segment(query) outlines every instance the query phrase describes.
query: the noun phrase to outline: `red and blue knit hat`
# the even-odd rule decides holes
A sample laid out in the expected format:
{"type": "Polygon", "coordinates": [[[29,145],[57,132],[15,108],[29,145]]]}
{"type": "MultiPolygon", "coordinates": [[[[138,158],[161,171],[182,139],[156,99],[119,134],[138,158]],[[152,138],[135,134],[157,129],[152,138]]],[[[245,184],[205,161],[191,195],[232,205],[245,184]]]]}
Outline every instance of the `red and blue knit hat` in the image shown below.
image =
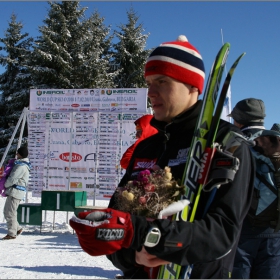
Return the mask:
{"type": "Polygon", "coordinates": [[[200,95],[202,92],[204,83],[205,75],[205,70],[203,61],[201,56],[197,49],[189,43],[185,35],[180,35],[176,41],[171,42],[167,42],[162,44],[153,50],[149,57],[145,66],[145,77],[156,74],[166,75],[179,81],[190,85],[198,88],[200,95]]]}

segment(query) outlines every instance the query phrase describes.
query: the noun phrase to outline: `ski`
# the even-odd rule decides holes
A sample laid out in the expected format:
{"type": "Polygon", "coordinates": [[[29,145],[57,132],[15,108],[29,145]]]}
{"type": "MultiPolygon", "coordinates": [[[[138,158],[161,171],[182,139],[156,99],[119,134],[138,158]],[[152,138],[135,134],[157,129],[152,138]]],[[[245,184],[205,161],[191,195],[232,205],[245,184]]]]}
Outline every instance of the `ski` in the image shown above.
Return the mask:
{"type": "Polygon", "coordinates": [[[242,57],[246,54],[242,53],[236,60],[233,64],[228,72],[226,77],[222,88],[219,97],[214,116],[213,116],[209,133],[208,142],[208,146],[212,144],[215,140],[222,112],[224,103],[226,99],[227,94],[231,81],[232,77],[237,66],[242,57]]]}
{"type": "MultiPolygon", "coordinates": [[[[184,172],[182,183],[186,188],[185,194],[180,199],[189,199],[190,204],[177,214],[173,215],[172,219],[176,220],[180,219],[184,221],[190,221],[190,211],[193,207],[196,196],[199,195],[199,189],[196,182],[199,174],[200,166],[200,159],[206,145],[207,137],[206,137],[209,131],[214,110],[219,88],[225,65],[229,51],[230,45],[229,43],[225,43],[219,51],[211,68],[208,78],[204,94],[201,112],[197,121],[193,139],[189,150],[184,172]]],[[[160,266],[157,279],[178,279],[181,271],[181,266],[173,263],[160,266]]]]}
{"type": "MultiPolygon", "coordinates": [[[[198,193],[196,196],[194,206],[192,210],[190,221],[191,223],[195,219],[195,215],[200,196],[201,191],[206,182],[206,181],[210,167],[211,161],[215,152],[215,148],[213,147],[215,140],[223,108],[223,105],[225,101],[230,84],[233,74],[238,64],[241,59],[246,53],[242,53],[236,60],[233,64],[228,72],[221,91],[216,108],[215,112],[213,116],[207,140],[205,149],[208,148],[208,154],[204,158],[208,158],[208,161],[205,165],[204,173],[198,181],[199,183],[199,188],[198,193]]],[[[179,278],[185,279],[189,279],[191,275],[192,265],[181,268],[181,277],[179,278]]],[[[214,198],[217,188],[213,188],[206,206],[204,210],[203,217],[206,213],[211,204],[214,198]]]]}

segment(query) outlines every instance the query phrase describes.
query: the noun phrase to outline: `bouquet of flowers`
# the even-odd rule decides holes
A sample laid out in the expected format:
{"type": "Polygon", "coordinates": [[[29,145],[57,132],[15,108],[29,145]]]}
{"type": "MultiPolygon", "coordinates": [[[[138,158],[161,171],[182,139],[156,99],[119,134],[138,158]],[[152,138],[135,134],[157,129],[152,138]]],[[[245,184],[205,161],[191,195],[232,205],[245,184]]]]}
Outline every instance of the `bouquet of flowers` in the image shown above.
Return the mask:
{"type": "MultiPolygon", "coordinates": [[[[152,172],[146,170],[140,171],[136,180],[130,181],[122,188],[117,191],[117,209],[135,215],[145,216],[148,218],[158,218],[162,211],[172,204],[176,208],[183,203],[180,201],[176,202],[184,192],[184,187],[178,185],[177,181],[173,180],[171,170],[168,166],[163,169],[156,166],[152,172]]],[[[183,206],[187,206],[186,202],[183,206]]]]}

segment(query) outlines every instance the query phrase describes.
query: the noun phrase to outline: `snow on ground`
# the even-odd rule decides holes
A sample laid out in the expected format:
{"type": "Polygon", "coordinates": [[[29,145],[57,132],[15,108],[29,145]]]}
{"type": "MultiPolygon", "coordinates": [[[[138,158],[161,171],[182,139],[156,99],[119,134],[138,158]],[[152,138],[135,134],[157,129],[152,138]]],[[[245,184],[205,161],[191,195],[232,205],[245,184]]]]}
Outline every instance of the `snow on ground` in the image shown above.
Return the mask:
{"type": "MultiPolygon", "coordinates": [[[[40,226],[27,225],[23,225],[24,230],[22,234],[13,240],[0,240],[0,257],[1,262],[0,269],[0,279],[110,279],[114,278],[116,274],[122,274],[119,270],[113,266],[105,256],[93,257],[84,252],[79,245],[78,240],[71,227],[69,226],[68,221],[72,216],[74,212],[68,212],[56,211],[54,216],[54,211],[43,211],[43,224],[40,231],[40,226]],[[53,230],[53,220],[55,221],[53,230]]],[[[7,233],[6,223],[3,216],[3,209],[6,198],[0,197],[0,239],[2,239],[7,233]]],[[[33,198],[29,193],[27,203],[41,203],[41,198],[33,198]]],[[[95,206],[107,206],[109,201],[101,200],[96,200],[95,206]]],[[[93,201],[88,200],[88,205],[93,205],[93,201]]]]}

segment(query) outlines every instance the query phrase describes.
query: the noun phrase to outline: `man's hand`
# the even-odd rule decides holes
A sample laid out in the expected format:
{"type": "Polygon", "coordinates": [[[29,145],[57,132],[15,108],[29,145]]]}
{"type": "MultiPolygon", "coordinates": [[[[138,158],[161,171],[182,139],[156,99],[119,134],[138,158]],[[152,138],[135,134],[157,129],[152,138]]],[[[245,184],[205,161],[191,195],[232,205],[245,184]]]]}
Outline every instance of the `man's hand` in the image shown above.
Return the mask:
{"type": "Polygon", "coordinates": [[[159,258],[154,255],[149,254],[145,249],[143,246],[142,249],[140,252],[136,251],[135,260],[139,265],[143,265],[147,267],[156,267],[162,265],[169,264],[170,262],[163,260],[159,258]]]}

